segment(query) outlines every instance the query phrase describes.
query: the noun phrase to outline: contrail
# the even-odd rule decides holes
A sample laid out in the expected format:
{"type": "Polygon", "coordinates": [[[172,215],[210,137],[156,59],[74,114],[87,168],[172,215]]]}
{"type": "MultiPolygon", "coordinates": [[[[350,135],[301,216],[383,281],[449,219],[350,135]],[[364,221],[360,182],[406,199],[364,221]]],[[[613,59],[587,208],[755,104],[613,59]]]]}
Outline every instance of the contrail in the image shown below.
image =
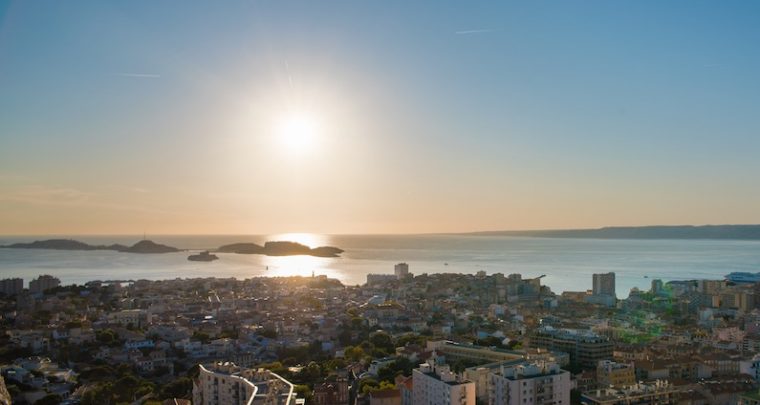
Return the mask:
{"type": "Polygon", "coordinates": [[[143,78],[159,78],[162,77],[158,74],[154,74],[136,73],[119,73],[115,75],[118,76],[122,77],[143,78]]]}
{"type": "Polygon", "coordinates": [[[467,30],[457,31],[454,33],[457,35],[466,35],[475,34],[490,33],[500,31],[497,29],[475,29],[471,30],[467,30]]]}

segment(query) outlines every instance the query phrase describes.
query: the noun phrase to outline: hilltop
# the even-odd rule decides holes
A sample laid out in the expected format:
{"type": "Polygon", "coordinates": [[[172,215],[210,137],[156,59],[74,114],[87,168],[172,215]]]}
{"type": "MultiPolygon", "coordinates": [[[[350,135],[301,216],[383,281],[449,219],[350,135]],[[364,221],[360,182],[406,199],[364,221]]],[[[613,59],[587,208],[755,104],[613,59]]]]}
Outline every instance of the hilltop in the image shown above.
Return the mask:
{"type": "Polygon", "coordinates": [[[606,239],[706,239],[729,240],[760,240],[760,225],[715,225],[693,226],[689,225],[675,226],[658,225],[658,226],[624,227],[606,227],[594,229],[537,230],[517,231],[489,231],[465,233],[463,235],[504,236],[544,237],[551,238],[583,238],[606,239]]]}
{"type": "Polygon", "coordinates": [[[162,253],[177,252],[181,249],[161,244],[148,240],[142,240],[129,247],[120,244],[104,245],[92,245],[79,241],[67,239],[50,239],[48,240],[36,241],[28,243],[17,243],[0,247],[4,248],[27,249],[41,249],[64,250],[89,251],[96,250],[110,250],[131,253],[162,253]]]}

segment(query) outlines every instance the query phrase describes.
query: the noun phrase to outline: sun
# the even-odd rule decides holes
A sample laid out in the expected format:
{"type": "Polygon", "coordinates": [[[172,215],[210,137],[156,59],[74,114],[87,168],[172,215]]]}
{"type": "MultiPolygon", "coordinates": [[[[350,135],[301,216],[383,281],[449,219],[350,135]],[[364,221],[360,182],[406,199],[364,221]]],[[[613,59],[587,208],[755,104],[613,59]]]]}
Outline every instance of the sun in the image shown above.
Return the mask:
{"type": "Polygon", "coordinates": [[[297,152],[306,152],[314,149],[318,140],[320,133],[319,123],[313,115],[306,113],[289,113],[281,116],[276,125],[276,136],[281,146],[288,151],[297,152]]]}

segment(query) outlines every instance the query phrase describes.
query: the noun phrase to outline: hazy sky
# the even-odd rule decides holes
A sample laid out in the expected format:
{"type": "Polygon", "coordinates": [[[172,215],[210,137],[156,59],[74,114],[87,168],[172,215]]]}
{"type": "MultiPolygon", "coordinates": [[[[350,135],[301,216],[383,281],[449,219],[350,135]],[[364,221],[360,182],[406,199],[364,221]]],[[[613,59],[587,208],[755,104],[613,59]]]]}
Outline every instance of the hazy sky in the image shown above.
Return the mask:
{"type": "Polygon", "coordinates": [[[614,1],[469,2],[350,1],[344,2],[0,1],[0,234],[270,233],[275,232],[384,233],[587,227],[610,225],[760,223],[760,1],[614,1]],[[283,129],[295,118],[307,117],[307,136],[283,140],[283,129]]]}

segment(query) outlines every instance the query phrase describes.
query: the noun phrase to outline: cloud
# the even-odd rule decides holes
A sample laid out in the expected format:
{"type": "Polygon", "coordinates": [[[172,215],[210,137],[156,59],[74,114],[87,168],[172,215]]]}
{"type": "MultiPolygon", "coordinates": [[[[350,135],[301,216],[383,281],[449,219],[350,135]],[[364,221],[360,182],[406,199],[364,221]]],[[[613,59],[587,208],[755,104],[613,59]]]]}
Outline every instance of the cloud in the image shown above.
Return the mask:
{"type": "Polygon", "coordinates": [[[158,74],[140,73],[118,73],[115,75],[121,77],[138,78],[142,78],[153,79],[162,77],[158,74]]]}
{"type": "MultiPolygon", "coordinates": [[[[170,214],[173,212],[148,206],[137,203],[129,204],[121,202],[117,203],[104,200],[95,193],[71,188],[52,186],[28,185],[16,189],[0,190],[0,203],[18,203],[28,205],[42,206],[83,208],[161,214],[170,214]]],[[[134,189],[135,192],[142,192],[144,189],[134,189]]]]}
{"type": "Polygon", "coordinates": [[[499,29],[474,29],[470,30],[466,30],[456,31],[455,34],[458,35],[468,35],[477,34],[492,33],[500,31],[499,29]]]}
{"type": "Polygon", "coordinates": [[[77,205],[87,203],[93,194],[69,188],[53,187],[34,186],[25,186],[18,189],[3,193],[0,197],[0,201],[4,201],[17,202],[29,204],[56,205],[77,205]]]}

